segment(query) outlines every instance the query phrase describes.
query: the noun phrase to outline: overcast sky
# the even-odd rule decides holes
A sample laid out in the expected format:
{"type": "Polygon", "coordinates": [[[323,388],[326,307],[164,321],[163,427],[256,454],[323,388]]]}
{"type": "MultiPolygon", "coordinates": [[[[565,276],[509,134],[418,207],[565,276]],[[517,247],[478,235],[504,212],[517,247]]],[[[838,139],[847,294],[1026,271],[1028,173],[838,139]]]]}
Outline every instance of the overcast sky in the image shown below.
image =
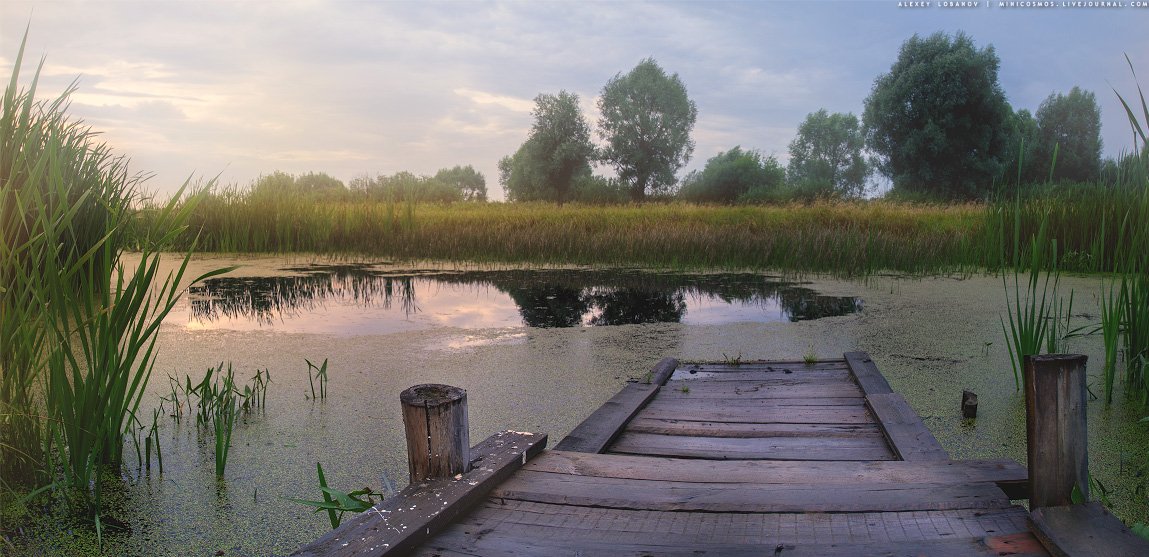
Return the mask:
{"type": "Polygon", "coordinates": [[[1128,53],[1149,90],[1149,7],[1075,8],[1001,8],[997,0],[973,8],[901,7],[896,0],[841,2],[636,2],[454,2],[227,0],[201,1],[0,1],[0,67],[8,77],[26,25],[31,24],[25,68],[46,56],[40,93],[55,94],[79,77],[69,114],[84,120],[140,172],[154,173],[147,188],[168,193],[190,176],[246,186],[263,173],[323,171],[346,182],[355,177],[408,171],[429,175],[444,167],[471,164],[485,175],[492,198],[502,198],[495,164],[527,139],[534,96],[566,89],[579,95],[591,126],[598,120],[594,101],[607,80],[650,56],[681,77],[698,108],[695,154],[685,170],[701,167],[709,157],[737,145],[788,160],[787,147],[804,116],[819,109],[860,114],[875,77],[888,71],[904,41],[915,34],[966,31],[979,47],[993,44],[1001,62],[999,80],[1013,108],[1034,110],[1047,95],[1077,86],[1095,92],[1102,109],[1104,154],[1109,157],[1132,147],[1130,130],[1113,88],[1130,99],[1137,87],[1122,53],[1128,53]]]}

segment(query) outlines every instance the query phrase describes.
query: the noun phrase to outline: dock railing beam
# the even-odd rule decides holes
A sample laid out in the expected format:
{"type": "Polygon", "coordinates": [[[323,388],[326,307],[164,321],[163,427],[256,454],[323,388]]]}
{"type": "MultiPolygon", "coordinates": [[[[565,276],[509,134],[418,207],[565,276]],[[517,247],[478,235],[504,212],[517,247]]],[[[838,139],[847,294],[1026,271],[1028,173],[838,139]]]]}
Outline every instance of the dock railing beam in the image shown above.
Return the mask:
{"type": "Polygon", "coordinates": [[[466,391],[462,388],[439,384],[421,384],[406,389],[400,395],[408,454],[410,483],[414,485],[431,479],[451,477],[468,472],[470,460],[469,430],[466,391]]]}
{"type": "Polygon", "coordinates": [[[1027,448],[1031,509],[1071,504],[1071,495],[1076,486],[1085,501],[1089,500],[1086,412],[1086,355],[1052,354],[1025,357],[1023,363],[1025,378],[1027,448]]]}

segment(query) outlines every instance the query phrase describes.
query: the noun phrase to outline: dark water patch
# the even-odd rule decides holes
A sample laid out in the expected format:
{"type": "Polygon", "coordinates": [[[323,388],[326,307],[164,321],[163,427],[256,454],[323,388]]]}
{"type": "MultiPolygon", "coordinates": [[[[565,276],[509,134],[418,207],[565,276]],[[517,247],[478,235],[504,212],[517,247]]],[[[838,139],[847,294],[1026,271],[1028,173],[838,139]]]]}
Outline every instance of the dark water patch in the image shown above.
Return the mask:
{"type": "Polygon", "coordinates": [[[796,282],[755,274],[703,274],[589,270],[407,271],[398,272],[376,265],[314,265],[283,268],[289,275],[254,277],[216,277],[189,289],[187,319],[189,328],[241,329],[266,328],[288,332],[382,333],[438,326],[466,328],[518,327],[588,327],[648,323],[720,324],[738,322],[800,321],[854,313],[862,308],[861,298],[824,296],[796,282]]]}

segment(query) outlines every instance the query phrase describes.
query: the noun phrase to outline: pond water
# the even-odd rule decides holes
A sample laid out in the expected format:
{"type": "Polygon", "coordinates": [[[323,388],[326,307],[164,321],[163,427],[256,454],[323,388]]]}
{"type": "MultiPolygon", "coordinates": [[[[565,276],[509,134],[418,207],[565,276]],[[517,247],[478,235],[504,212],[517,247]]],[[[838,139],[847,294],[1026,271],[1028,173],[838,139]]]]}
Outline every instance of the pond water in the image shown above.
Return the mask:
{"type": "Polygon", "coordinates": [[[849,296],[825,296],[796,282],[754,274],[712,274],[658,273],[635,270],[579,270],[571,269],[448,271],[436,269],[395,270],[384,264],[317,264],[287,266],[270,276],[221,276],[190,287],[186,304],[173,314],[170,321],[186,322],[189,329],[272,330],[276,332],[349,335],[383,334],[441,327],[472,329],[529,327],[534,328],[609,326],[650,323],[715,324],[738,322],[798,321],[852,313],[861,309],[862,299],[849,296]]]}
{"type": "MultiPolygon", "coordinates": [[[[342,490],[402,488],[406,482],[406,461],[399,401],[399,392],[418,383],[446,383],[467,389],[472,442],[506,429],[549,432],[552,447],[594,409],[666,355],[684,360],[799,359],[812,350],[820,358],[836,358],[853,349],[869,352],[896,391],[902,393],[954,458],[1011,458],[1024,463],[1024,402],[1014,383],[999,319],[1005,307],[1000,277],[909,279],[882,276],[865,281],[785,280],[760,274],[703,274],[573,269],[479,269],[440,265],[393,265],[376,262],[313,262],[306,259],[201,257],[192,263],[196,272],[239,263],[242,267],[220,279],[194,286],[161,329],[157,360],[143,409],[172,414],[169,378],[200,378],[209,366],[230,363],[241,381],[266,368],[271,376],[265,407],[238,423],[224,479],[215,479],[212,438],[184,414],[180,422],[170,415],[160,420],[164,472],[130,470],[108,497],[113,516],[130,524],[133,532],[105,534],[104,555],[282,555],[330,529],[325,517],[288,498],[318,499],[315,464],[321,461],[329,484],[342,490]],[[328,398],[311,399],[306,361],[329,361],[328,398]],[[979,418],[973,422],[960,420],[961,390],[979,393],[979,418]]],[[[1140,409],[1092,402],[1089,409],[1091,472],[1108,487],[1119,514],[1141,520],[1149,518],[1146,490],[1147,426],[1132,419],[1140,409]]],[[[1075,290],[1073,326],[1097,323],[1096,277],[1065,277],[1063,291],[1075,290]]],[[[49,525],[33,534],[31,554],[76,554],[74,537],[49,525]]],[[[1071,350],[1089,355],[1091,383],[1104,353],[1100,338],[1074,338],[1071,350]]]]}

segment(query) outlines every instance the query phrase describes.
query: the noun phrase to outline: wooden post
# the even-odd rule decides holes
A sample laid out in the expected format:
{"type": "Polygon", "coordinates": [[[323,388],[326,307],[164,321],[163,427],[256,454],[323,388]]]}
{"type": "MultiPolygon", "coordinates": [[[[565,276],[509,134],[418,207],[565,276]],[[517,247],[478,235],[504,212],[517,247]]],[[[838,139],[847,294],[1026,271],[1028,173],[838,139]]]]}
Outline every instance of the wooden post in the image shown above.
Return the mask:
{"type": "Polygon", "coordinates": [[[977,395],[971,391],[967,390],[963,390],[962,397],[962,401],[961,405],[963,418],[968,419],[974,419],[977,417],[978,401],[977,395]]]}
{"type": "Polygon", "coordinates": [[[1071,504],[1071,494],[1075,485],[1087,501],[1089,496],[1086,413],[1086,355],[1050,354],[1024,357],[1028,467],[1030,484],[1030,509],[1071,504]]]}
{"type": "Polygon", "coordinates": [[[429,479],[449,477],[467,472],[470,464],[469,453],[470,449],[466,391],[460,388],[442,384],[421,384],[406,389],[400,394],[408,453],[410,484],[417,484],[429,479]]]}

